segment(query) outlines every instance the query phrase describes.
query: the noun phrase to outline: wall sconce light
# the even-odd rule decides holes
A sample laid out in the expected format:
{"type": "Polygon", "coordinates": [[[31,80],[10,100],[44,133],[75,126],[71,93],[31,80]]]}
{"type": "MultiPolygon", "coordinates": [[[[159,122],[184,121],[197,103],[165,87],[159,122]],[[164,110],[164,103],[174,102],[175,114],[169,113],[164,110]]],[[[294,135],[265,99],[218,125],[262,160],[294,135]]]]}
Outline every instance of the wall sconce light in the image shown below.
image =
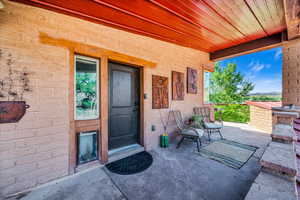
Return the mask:
{"type": "Polygon", "coordinates": [[[0,9],[4,9],[4,3],[0,0],[0,9]]]}

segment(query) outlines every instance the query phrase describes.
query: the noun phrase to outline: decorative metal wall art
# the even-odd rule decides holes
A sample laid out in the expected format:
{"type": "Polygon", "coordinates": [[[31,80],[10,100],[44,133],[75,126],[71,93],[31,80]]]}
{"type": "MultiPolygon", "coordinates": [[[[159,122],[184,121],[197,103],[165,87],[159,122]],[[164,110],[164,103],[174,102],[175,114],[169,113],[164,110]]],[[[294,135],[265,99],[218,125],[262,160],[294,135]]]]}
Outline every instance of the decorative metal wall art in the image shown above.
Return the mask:
{"type": "Polygon", "coordinates": [[[166,77],[156,75],[152,75],[152,108],[154,109],[158,109],[167,108],[169,107],[169,103],[168,86],[168,78],[166,77]]]}

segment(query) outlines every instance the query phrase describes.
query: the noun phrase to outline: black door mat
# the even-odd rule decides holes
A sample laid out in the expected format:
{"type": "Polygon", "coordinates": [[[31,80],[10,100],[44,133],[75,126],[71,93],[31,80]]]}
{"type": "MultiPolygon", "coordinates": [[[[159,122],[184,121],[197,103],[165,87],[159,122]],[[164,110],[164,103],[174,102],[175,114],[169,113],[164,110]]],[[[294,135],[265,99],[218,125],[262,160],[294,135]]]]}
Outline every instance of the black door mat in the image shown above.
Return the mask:
{"type": "Polygon", "coordinates": [[[138,173],[143,171],[150,167],[153,162],[153,158],[151,154],[145,151],[138,153],[128,157],[115,161],[106,165],[106,167],[109,171],[122,175],[128,175],[138,173]]]}

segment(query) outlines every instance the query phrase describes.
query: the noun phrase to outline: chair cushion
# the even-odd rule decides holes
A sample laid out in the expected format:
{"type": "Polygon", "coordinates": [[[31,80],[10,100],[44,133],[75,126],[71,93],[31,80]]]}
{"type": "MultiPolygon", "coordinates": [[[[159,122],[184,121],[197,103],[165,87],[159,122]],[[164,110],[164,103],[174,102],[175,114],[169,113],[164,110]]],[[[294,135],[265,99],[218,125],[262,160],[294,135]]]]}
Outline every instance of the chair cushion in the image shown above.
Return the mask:
{"type": "Polygon", "coordinates": [[[212,129],[221,129],[222,127],[222,125],[217,123],[213,123],[205,122],[204,124],[205,128],[212,129]]]}
{"type": "Polygon", "coordinates": [[[204,135],[204,131],[201,129],[194,129],[194,130],[190,129],[185,129],[180,133],[183,135],[193,136],[197,136],[202,137],[204,135]],[[196,130],[196,132],[194,131],[195,130],[196,130]]]}

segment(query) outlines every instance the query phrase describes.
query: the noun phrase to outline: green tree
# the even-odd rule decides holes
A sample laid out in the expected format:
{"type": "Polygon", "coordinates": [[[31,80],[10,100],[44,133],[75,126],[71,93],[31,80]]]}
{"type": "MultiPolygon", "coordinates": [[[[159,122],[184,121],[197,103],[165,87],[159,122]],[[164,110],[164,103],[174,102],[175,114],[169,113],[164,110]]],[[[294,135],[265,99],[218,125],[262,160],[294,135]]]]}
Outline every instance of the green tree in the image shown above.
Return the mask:
{"type": "Polygon", "coordinates": [[[229,63],[226,67],[221,67],[218,62],[215,65],[215,71],[211,74],[210,83],[210,94],[209,98],[211,102],[216,103],[243,103],[247,96],[254,88],[254,84],[246,80],[242,74],[236,70],[237,66],[233,63],[229,63]]]}

